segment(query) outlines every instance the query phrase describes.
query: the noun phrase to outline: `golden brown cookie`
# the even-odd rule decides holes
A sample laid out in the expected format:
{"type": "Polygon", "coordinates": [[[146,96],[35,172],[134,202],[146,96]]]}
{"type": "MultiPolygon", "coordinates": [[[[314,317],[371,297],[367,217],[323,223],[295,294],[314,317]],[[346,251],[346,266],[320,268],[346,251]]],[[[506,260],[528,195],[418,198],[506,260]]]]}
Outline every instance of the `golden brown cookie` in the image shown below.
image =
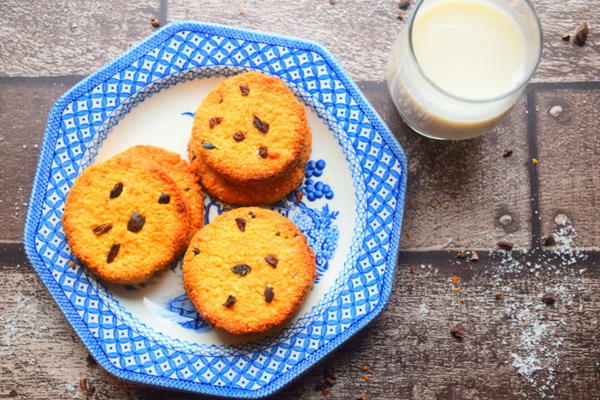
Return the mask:
{"type": "Polygon", "coordinates": [[[310,157],[312,137],[309,129],[306,132],[307,137],[305,146],[298,162],[291,171],[279,177],[265,182],[261,182],[242,184],[231,182],[224,178],[206,164],[198,155],[203,153],[198,151],[196,143],[192,140],[189,144],[188,149],[188,153],[192,167],[200,178],[200,181],[206,192],[213,197],[230,204],[246,206],[260,204],[271,204],[280,200],[299,187],[303,181],[304,177],[305,165],[310,157]]]}
{"type": "Polygon", "coordinates": [[[70,248],[74,255],[98,277],[109,282],[128,284],[146,281],[157,271],[168,267],[185,248],[189,227],[189,218],[180,192],[175,182],[159,169],[133,164],[126,160],[112,159],[87,168],[77,179],[66,200],[63,218],[63,225],[70,248]]]}
{"type": "Polygon", "coordinates": [[[281,79],[257,72],[248,72],[229,78],[218,85],[209,93],[196,111],[192,133],[192,140],[196,142],[200,153],[198,156],[204,160],[209,167],[228,180],[240,183],[247,183],[272,179],[291,171],[298,161],[305,144],[307,122],[304,108],[281,79]]]}
{"type": "Polygon", "coordinates": [[[155,163],[176,183],[182,194],[186,208],[190,217],[190,230],[188,236],[188,242],[202,226],[204,221],[204,196],[198,183],[198,179],[188,163],[175,153],[162,148],[148,145],[139,145],[130,148],[124,152],[115,157],[128,160],[133,164],[146,162],[150,161],[155,163]]]}
{"type": "Polygon", "coordinates": [[[263,332],[284,322],[294,313],[311,287],[316,276],[316,266],[313,253],[303,235],[292,222],[275,211],[254,207],[244,207],[225,212],[196,234],[185,255],[183,268],[184,284],[190,299],[203,317],[216,326],[232,334],[238,335],[263,332]]]}

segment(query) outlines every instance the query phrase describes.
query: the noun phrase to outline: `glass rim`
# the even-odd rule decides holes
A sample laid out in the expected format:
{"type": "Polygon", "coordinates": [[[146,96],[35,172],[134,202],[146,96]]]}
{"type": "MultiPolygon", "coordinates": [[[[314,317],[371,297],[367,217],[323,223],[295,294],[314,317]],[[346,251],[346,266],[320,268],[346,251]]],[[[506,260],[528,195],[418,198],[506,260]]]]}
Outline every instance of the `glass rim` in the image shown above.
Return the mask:
{"type": "Polygon", "coordinates": [[[459,96],[449,92],[442,88],[425,74],[415,54],[413,46],[413,27],[415,18],[423,4],[427,0],[419,0],[410,18],[408,28],[408,41],[409,53],[413,60],[420,75],[431,85],[438,91],[447,96],[459,101],[471,103],[485,103],[499,100],[508,97],[522,89],[529,81],[535,72],[540,63],[543,49],[543,36],[541,24],[539,17],[533,6],[529,0],[519,0],[526,4],[526,5],[533,16],[538,33],[539,43],[536,59],[531,68],[525,75],[524,79],[520,83],[510,90],[497,96],[486,98],[468,98],[459,96]]]}

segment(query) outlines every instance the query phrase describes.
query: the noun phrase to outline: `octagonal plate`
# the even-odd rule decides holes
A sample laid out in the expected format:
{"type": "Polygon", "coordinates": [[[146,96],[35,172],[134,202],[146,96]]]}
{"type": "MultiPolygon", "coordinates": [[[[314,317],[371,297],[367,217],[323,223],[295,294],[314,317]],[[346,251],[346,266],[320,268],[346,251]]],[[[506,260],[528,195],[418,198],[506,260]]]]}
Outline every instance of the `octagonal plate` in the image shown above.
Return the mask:
{"type": "MultiPolygon", "coordinates": [[[[251,31],[193,22],[178,22],[165,27],[78,84],[58,100],[50,112],[25,228],[25,248],[31,263],[86,346],[101,365],[116,376],[135,382],[207,394],[254,399],[273,393],[306,370],[362,328],[380,312],[390,296],[400,235],[406,180],[406,161],[400,146],[355,85],[329,53],[315,43],[251,31]],[[65,198],[74,180],[85,167],[136,144],[155,144],[185,155],[194,110],[207,92],[225,77],[248,70],[257,70],[281,77],[305,105],[315,141],[302,188],[305,197],[298,204],[295,192],[272,207],[293,220],[304,232],[317,256],[319,278],[300,311],[284,329],[264,337],[234,338],[214,330],[199,317],[182,289],[180,264],[154,278],[147,284],[133,286],[105,285],[77,264],[67,245],[61,222],[65,198]]],[[[207,197],[207,223],[224,210],[223,204],[207,197]]]]}

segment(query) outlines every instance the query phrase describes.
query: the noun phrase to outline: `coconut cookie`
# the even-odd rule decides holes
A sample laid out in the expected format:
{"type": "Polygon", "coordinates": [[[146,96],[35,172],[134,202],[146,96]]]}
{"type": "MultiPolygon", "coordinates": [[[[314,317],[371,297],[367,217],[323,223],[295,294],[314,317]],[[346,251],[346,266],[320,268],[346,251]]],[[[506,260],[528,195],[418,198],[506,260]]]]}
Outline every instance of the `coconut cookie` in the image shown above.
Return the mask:
{"type": "Polygon", "coordinates": [[[134,164],[121,159],[112,159],[87,168],[76,180],[66,200],[63,218],[64,231],[73,254],[98,277],[109,282],[128,284],[143,282],[151,277],[156,271],[167,268],[185,248],[189,227],[189,218],[181,193],[173,180],[158,168],[134,164]]]}
{"type": "Polygon", "coordinates": [[[275,211],[254,207],[244,207],[225,212],[195,235],[185,255],[183,269],[185,287],[190,299],[202,316],[216,326],[232,334],[238,335],[263,332],[282,323],[289,318],[298,307],[311,287],[316,276],[316,266],[313,253],[303,235],[292,222],[275,211]]]}
{"type": "Polygon", "coordinates": [[[144,145],[139,145],[130,148],[124,152],[117,155],[117,158],[129,160],[133,164],[146,162],[154,162],[175,182],[182,194],[184,202],[190,218],[190,230],[188,236],[188,242],[202,226],[204,221],[204,197],[199,185],[197,176],[196,176],[188,163],[175,153],[159,147],[144,145]]]}
{"type": "Polygon", "coordinates": [[[288,173],[267,182],[257,182],[245,184],[241,184],[229,181],[220,175],[206,164],[198,155],[202,153],[198,150],[194,141],[190,141],[188,148],[188,152],[192,167],[196,172],[205,191],[213,197],[230,204],[241,205],[271,204],[280,200],[296,189],[302,184],[304,177],[305,165],[310,157],[311,147],[311,135],[309,130],[307,130],[307,142],[303,150],[299,161],[288,173]]]}
{"type": "Polygon", "coordinates": [[[298,161],[305,145],[307,124],[304,108],[281,79],[256,72],[248,72],[230,78],[222,82],[209,93],[196,111],[192,132],[192,141],[196,142],[199,152],[198,156],[212,169],[227,180],[239,183],[248,183],[273,179],[291,171],[298,161]]]}

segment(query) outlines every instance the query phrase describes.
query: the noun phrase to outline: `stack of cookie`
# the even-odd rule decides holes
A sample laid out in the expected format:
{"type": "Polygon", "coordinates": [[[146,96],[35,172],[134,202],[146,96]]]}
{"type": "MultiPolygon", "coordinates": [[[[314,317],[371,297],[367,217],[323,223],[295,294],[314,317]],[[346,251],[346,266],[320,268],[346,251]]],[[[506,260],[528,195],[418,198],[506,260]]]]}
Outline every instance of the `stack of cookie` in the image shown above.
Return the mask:
{"type": "Polygon", "coordinates": [[[176,154],[160,148],[151,146],[136,146],[110,159],[87,168],[76,180],[66,200],[63,221],[64,231],[73,254],[97,276],[108,282],[131,284],[146,281],[156,272],[166,268],[180,256],[198,229],[202,227],[204,216],[203,196],[194,174],[187,163],[176,154]]]}
{"type": "Polygon", "coordinates": [[[297,188],[303,180],[305,164],[310,157],[312,138],[303,107],[281,79],[256,72],[248,72],[230,78],[222,82],[209,93],[196,111],[191,139],[188,148],[190,162],[206,192],[225,203],[240,205],[271,204],[281,199],[297,188]]]}

